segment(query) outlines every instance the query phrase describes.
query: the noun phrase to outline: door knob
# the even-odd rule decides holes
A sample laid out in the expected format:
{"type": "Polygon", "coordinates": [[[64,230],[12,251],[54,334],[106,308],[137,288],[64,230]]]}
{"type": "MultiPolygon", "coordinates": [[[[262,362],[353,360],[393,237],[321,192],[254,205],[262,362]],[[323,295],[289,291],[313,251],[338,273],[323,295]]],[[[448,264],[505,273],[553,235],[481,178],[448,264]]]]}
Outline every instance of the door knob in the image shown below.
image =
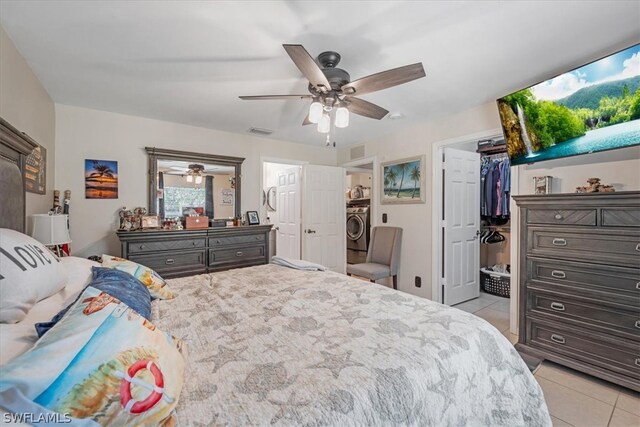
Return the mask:
{"type": "Polygon", "coordinates": [[[315,234],[316,232],[316,231],[311,229],[307,229],[303,231],[306,233],[311,234],[315,234]]]}

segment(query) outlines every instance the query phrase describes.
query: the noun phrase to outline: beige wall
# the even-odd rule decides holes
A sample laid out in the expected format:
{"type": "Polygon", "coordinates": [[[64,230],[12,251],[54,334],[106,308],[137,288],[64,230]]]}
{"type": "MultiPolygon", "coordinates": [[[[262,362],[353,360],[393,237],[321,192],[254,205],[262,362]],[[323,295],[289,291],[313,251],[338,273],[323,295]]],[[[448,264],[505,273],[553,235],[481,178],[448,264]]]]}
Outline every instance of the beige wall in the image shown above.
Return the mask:
{"type": "Polygon", "coordinates": [[[27,63],[17,50],[5,31],[0,26],[0,116],[9,122],[19,130],[26,133],[47,150],[46,175],[46,196],[28,192],[26,194],[26,210],[27,216],[34,213],[46,213],[52,206],[53,200],[52,195],[55,185],[54,179],[55,159],[55,114],[54,103],[27,63]]]}
{"type": "Polygon", "coordinates": [[[124,206],[129,208],[147,205],[147,158],[144,147],[149,146],[189,151],[242,157],[246,158],[242,166],[242,211],[257,210],[262,204],[261,171],[261,157],[282,158],[311,161],[316,164],[336,165],[336,151],[323,146],[298,144],[247,135],[235,134],[174,123],[57,104],[56,109],[56,156],[58,167],[56,171],[56,181],[59,187],[71,189],[74,196],[71,214],[72,253],[79,256],[107,253],[120,254],[120,247],[115,231],[118,208],[124,206]],[[85,159],[118,160],[119,184],[119,198],[115,200],[84,199],[83,167],[85,159]]]}
{"type": "MultiPolygon", "coordinates": [[[[455,115],[431,121],[367,143],[365,145],[365,157],[376,156],[375,168],[379,168],[379,162],[426,154],[425,170],[427,203],[411,205],[381,205],[377,202],[374,208],[375,215],[372,221],[373,225],[382,225],[381,217],[384,212],[388,214],[388,225],[404,228],[399,284],[400,290],[425,297],[431,298],[432,251],[431,210],[435,195],[431,194],[432,174],[432,143],[486,132],[487,136],[500,127],[496,104],[491,102],[455,115]],[[422,287],[417,289],[414,285],[414,276],[422,277],[422,287]]],[[[519,183],[512,193],[530,193],[532,188],[532,177],[540,175],[554,175],[553,192],[573,192],[576,186],[586,184],[586,179],[593,176],[602,177],[603,183],[613,183],[617,190],[640,190],[640,147],[629,148],[550,161],[518,167],[519,183]]],[[[350,147],[339,149],[338,162],[342,164],[349,162],[350,147]]],[[[380,192],[379,183],[375,182],[373,191],[380,192]]]]}
{"type": "MultiPolygon", "coordinates": [[[[426,179],[426,197],[427,203],[406,205],[382,205],[377,201],[373,208],[375,214],[372,220],[372,225],[382,225],[381,216],[385,213],[389,216],[387,225],[403,227],[403,239],[399,281],[399,290],[428,298],[431,298],[431,209],[432,143],[460,136],[497,128],[499,124],[495,103],[489,103],[454,115],[427,122],[365,144],[365,157],[376,156],[375,168],[380,168],[379,164],[385,161],[421,155],[427,156],[423,172],[426,179]],[[420,276],[422,280],[421,289],[414,286],[414,276],[420,276]]],[[[338,157],[339,165],[350,161],[349,156],[350,147],[339,149],[338,157]]],[[[380,192],[379,183],[375,181],[373,191],[380,192]]]]}
{"type": "Polygon", "coordinates": [[[519,194],[533,194],[533,176],[552,176],[552,193],[574,193],[577,186],[587,186],[587,179],[593,177],[601,178],[602,184],[612,184],[617,191],[640,190],[640,146],[553,160],[527,165],[519,166],[519,183],[518,190],[519,194]]]}

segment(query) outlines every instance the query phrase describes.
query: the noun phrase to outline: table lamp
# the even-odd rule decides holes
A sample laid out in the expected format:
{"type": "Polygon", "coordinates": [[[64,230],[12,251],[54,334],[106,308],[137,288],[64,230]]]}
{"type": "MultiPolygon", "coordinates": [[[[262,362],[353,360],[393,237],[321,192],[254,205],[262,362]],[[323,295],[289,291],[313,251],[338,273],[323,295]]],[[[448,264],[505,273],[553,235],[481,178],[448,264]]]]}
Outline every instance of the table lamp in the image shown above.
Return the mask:
{"type": "Polygon", "coordinates": [[[41,214],[32,214],[33,222],[31,236],[40,242],[47,246],[54,246],[57,255],[61,256],[59,245],[65,244],[71,242],[69,231],[67,226],[68,222],[68,215],[64,214],[59,215],[41,214]]]}

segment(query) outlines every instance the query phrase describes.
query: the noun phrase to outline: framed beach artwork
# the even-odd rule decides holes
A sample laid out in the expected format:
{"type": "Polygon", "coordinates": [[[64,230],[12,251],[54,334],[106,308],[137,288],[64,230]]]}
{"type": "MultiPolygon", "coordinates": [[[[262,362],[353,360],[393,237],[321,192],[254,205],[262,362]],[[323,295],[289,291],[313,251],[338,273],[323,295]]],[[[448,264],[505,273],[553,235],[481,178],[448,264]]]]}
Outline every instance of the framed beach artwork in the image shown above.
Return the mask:
{"type": "Polygon", "coordinates": [[[382,181],[380,198],[381,204],[400,204],[425,203],[426,199],[425,190],[425,177],[424,172],[425,156],[417,156],[415,157],[385,162],[381,163],[381,179],[382,181]]]}
{"type": "Polygon", "coordinates": [[[118,166],[117,161],[85,159],[85,198],[90,199],[118,199],[118,166]]]}

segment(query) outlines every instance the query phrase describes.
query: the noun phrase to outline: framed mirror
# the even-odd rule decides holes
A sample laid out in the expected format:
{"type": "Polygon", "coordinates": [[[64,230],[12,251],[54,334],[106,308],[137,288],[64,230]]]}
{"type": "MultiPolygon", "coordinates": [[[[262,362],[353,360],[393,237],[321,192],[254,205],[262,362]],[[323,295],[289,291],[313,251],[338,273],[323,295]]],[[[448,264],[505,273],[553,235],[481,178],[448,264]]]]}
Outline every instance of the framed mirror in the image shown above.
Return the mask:
{"type": "Polygon", "coordinates": [[[158,215],[161,220],[178,217],[194,213],[207,216],[211,219],[227,220],[241,214],[241,168],[244,158],[163,149],[152,147],[146,147],[149,167],[148,181],[148,210],[151,215],[158,215]]]}

